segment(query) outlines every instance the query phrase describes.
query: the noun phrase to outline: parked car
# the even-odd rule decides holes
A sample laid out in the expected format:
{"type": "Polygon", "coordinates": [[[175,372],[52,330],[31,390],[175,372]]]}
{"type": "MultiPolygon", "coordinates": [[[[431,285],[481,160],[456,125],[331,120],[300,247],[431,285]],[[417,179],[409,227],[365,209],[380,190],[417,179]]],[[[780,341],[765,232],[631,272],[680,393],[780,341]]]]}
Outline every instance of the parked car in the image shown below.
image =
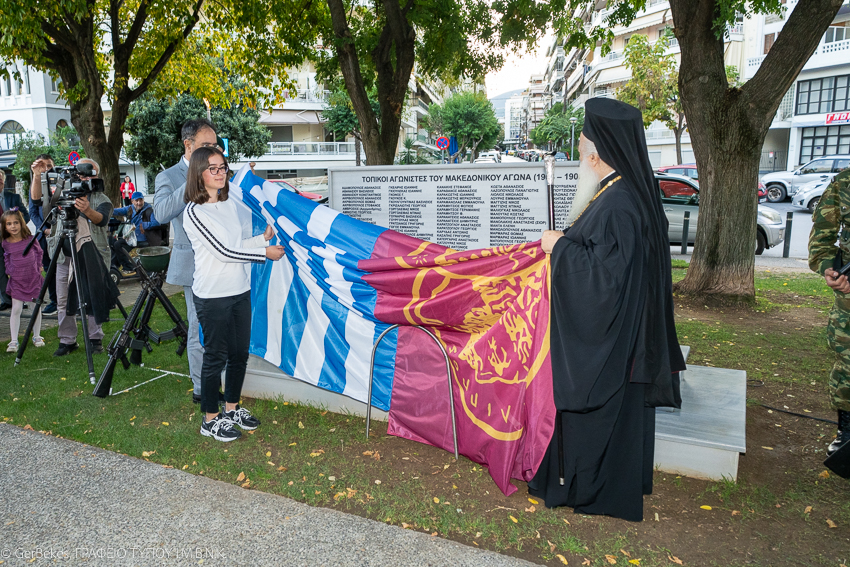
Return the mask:
{"type": "MultiPolygon", "coordinates": [[[[662,191],[662,203],[669,224],[668,235],[671,244],[680,244],[682,240],[685,211],[690,211],[688,234],[689,245],[695,241],[698,220],[699,190],[698,181],[684,176],[655,173],[660,186],[665,183],[689,186],[691,193],[668,196],[662,191]]],[[[766,249],[771,248],[781,243],[784,239],[785,226],[780,214],[775,210],[763,205],[758,205],[757,220],[757,237],[755,245],[755,254],[760,255],[766,249]]]]}
{"type": "MultiPolygon", "coordinates": [[[[678,165],[660,167],[656,170],[660,173],[664,173],[676,175],[681,175],[695,180],[699,180],[698,172],[696,164],[682,164],[678,165]]],[[[758,182],[757,188],[758,202],[763,204],[767,199],[767,190],[765,185],[761,182],[758,182]]],[[[671,196],[679,193],[674,193],[667,196],[671,196]]],[[[692,194],[687,192],[686,192],[682,194],[692,194]]]]}
{"type": "Polygon", "coordinates": [[[567,155],[563,152],[556,152],[554,156],[556,162],[557,161],[568,161],[568,159],[567,155]]]}
{"type": "Polygon", "coordinates": [[[282,179],[270,179],[267,181],[277,184],[301,196],[320,203],[327,203],[329,197],[315,193],[303,191],[300,190],[293,185],[282,179]]]}
{"type": "Polygon", "coordinates": [[[792,171],[770,173],[762,176],[761,180],[767,187],[769,202],[780,202],[795,195],[801,186],[814,181],[828,182],[838,173],[850,166],[850,155],[834,155],[817,158],[792,171]]]}
{"type": "Polygon", "coordinates": [[[476,159],[475,159],[473,163],[490,163],[494,164],[497,163],[495,159],[491,157],[487,156],[489,157],[480,157],[476,159]]]}
{"type": "Polygon", "coordinates": [[[816,180],[801,186],[792,198],[792,205],[806,209],[810,212],[814,212],[818,204],[823,193],[831,181],[816,180]]]}
{"type": "Polygon", "coordinates": [[[677,175],[681,175],[698,180],[699,178],[696,164],[681,164],[679,165],[665,166],[657,169],[658,172],[663,173],[667,173],[677,175]]]}
{"type": "Polygon", "coordinates": [[[492,158],[494,162],[501,163],[501,156],[500,152],[494,150],[479,153],[478,158],[492,158]]]}

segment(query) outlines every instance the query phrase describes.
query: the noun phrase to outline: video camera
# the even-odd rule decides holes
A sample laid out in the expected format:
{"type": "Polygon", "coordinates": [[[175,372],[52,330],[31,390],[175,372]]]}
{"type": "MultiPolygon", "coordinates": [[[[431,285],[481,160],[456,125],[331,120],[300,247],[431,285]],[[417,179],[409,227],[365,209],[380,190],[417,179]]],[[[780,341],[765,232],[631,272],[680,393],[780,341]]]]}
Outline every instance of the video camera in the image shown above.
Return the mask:
{"type": "Polygon", "coordinates": [[[49,199],[49,208],[59,207],[66,211],[66,218],[76,218],[75,200],[95,192],[102,192],[106,189],[102,179],[89,179],[83,180],[81,176],[90,177],[94,176],[94,166],[89,163],[83,163],[78,166],[55,168],[42,174],[41,181],[43,198],[49,199]]]}

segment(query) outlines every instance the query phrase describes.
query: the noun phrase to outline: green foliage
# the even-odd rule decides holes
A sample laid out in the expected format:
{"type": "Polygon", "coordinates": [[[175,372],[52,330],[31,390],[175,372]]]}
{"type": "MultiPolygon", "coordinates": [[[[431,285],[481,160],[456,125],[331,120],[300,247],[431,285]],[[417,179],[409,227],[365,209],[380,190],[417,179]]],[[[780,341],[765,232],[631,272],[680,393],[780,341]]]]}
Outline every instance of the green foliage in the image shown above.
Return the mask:
{"type": "MultiPolygon", "coordinates": [[[[195,118],[206,118],[207,114],[204,102],[186,93],[175,98],[158,99],[148,94],[131,104],[131,113],[126,123],[126,130],[131,136],[127,144],[127,154],[131,159],[138,160],[150,175],[154,175],[163,167],[169,167],[178,161],[184,152],[180,131],[184,121],[195,118]]],[[[271,133],[266,127],[258,123],[259,113],[254,109],[232,106],[227,108],[211,107],[211,117],[219,135],[229,141],[229,162],[239,161],[243,157],[259,156],[265,154],[271,133]]]]}
{"type": "MultiPolygon", "coordinates": [[[[477,148],[490,148],[500,141],[501,126],[498,122],[492,105],[487,99],[485,94],[480,92],[462,92],[453,95],[445,100],[443,105],[437,111],[437,115],[442,119],[442,129],[440,133],[456,137],[460,156],[465,156],[467,149],[472,149],[471,160],[474,160],[477,148]]],[[[439,105],[430,105],[429,110],[434,108],[439,105]]]]}
{"type": "Polygon", "coordinates": [[[624,53],[626,66],[631,70],[632,77],[625,86],[619,89],[616,94],[617,98],[640,109],[643,115],[644,125],[648,127],[654,121],[664,122],[670,130],[675,130],[677,118],[682,112],[681,103],[678,91],[678,70],[675,56],[671,53],[666,53],[668,45],[668,36],[663,36],[654,43],[650,43],[646,35],[636,34],[630,38],[624,53]]]}
{"type": "Polygon", "coordinates": [[[547,111],[544,117],[538,125],[529,132],[529,137],[536,146],[543,146],[550,142],[554,142],[555,148],[570,154],[570,143],[573,139],[573,151],[575,155],[570,158],[575,160],[578,156],[578,140],[582,130],[584,121],[584,108],[567,106],[565,111],[562,103],[558,103],[547,111]],[[573,125],[569,120],[576,117],[575,128],[573,133],[573,125]]]}
{"type": "MultiPolygon", "coordinates": [[[[322,113],[325,124],[325,128],[340,137],[344,137],[353,134],[360,137],[360,127],[349,96],[344,90],[340,88],[331,93],[328,104],[322,113]]],[[[374,112],[379,113],[379,105],[373,94],[370,98],[370,103],[374,112]]]]}
{"type": "Polygon", "coordinates": [[[31,179],[30,165],[35,161],[35,157],[41,154],[49,154],[57,166],[69,166],[68,157],[71,151],[77,151],[81,157],[87,157],[84,150],[79,146],[79,137],[75,129],[71,127],[61,127],[50,134],[50,140],[46,142],[42,136],[32,131],[27,132],[25,136],[18,139],[13,147],[16,157],[13,173],[17,179],[24,183],[25,190],[28,190],[31,179]]]}
{"type": "Polygon", "coordinates": [[[399,155],[397,162],[400,165],[416,165],[431,164],[432,162],[426,156],[422,155],[415,145],[415,141],[412,137],[407,137],[402,141],[403,149],[399,155]]]}

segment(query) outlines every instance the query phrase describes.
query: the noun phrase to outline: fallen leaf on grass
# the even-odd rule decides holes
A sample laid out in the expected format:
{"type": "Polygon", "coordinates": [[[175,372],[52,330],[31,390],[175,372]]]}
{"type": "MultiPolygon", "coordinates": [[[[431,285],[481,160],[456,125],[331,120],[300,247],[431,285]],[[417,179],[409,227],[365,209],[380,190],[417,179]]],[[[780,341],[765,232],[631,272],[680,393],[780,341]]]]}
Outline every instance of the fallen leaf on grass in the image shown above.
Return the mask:
{"type": "Polygon", "coordinates": [[[295,442],[291,443],[287,446],[293,447],[291,446],[294,446],[298,444],[295,442]]]}
{"type": "Polygon", "coordinates": [[[246,478],[244,472],[240,472],[238,476],[237,477],[237,482],[241,482],[246,478]]]}
{"type": "Polygon", "coordinates": [[[298,423],[298,427],[299,429],[303,429],[305,428],[302,422],[300,420],[298,423]]]}
{"type": "Polygon", "coordinates": [[[354,496],[357,492],[356,490],[350,488],[346,488],[348,498],[353,498],[354,496]]]}
{"type": "Polygon", "coordinates": [[[518,523],[518,521],[514,516],[510,515],[509,516],[510,520],[514,522],[514,523],[518,523]]]}
{"type": "Polygon", "coordinates": [[[609,562],[608,563],[613,565],[617,563],[617,559],[615,556],[611,555],[605,555],[605,559],[609,562]]]}
{"type": "Polygon", "coordinates": [[[267,451],[266,454],[267,457],[270,457],[271,455],[271,451],[267,451]]]}
{"type": "Polygon", "coordinates": [[[622,549],[620,549],[620,551],[623,555],[627,557],[631,557],[630,553],[622,549]]]}
{"type": "Polygon", "coordinates": [[[825,470],[818,475],[821,478],[825,479],[829,478],[830,475],[828,471],[826,470],[825,470]]]}
{"type": "Polygon", "coordinates": [[[525,508],[525,511],[531,513],[537,512],[536,511],[536,507],[532,505],[531,507],[525,508]]]}
{"type": "Polygon", "coordinates": [[[556,557],[560,560],[562,564],[567,565],[568,565],[568,561],[567,560],[564,556],[560,554],[556,554],[556,557]]]}
{"type": "Polygon", "coordinates": [[[563,519],[563,520],[567,525],[571,525],[569,521],[567,519],[563,519]]]}
{"type": "Polygon", "coordinates": [[[771,447],[765,446],[762,446],[763,449],[768,450],[775,450],[771,447]]]}
{"type": "Polygon", "coordinates": [[[287,469],[288,468],[284,466],[280,466],[276,469],[279,471],[286,471],[287,469]]]}
{"type": "Polygon", "coordinates": [[[142,454],[143,457],[147,457],[151,456],[156,453],[155,449],[154,451],[143,451],[142,454]]]}
{"type": "Polygon", "coordinates": [[[535,505],[539,503],[538,501],[532,498],[528,498],[528,501],[533,504],[535,505]]]}
{"type": "Polygon", "coordinates": [[[640,565],[640,559],[636,559],[630,559],[629,562],[630,564],[639,565],[640,565]]]}
{"type": "Polygon", "coordinates": [[[364,451],[362,454],[362,455],[367,456],[371,456],[373,453],[374,452],[370,450],[368,451],[364,451]]]}
{"type": "Polygon", "coordinates": [[[733,516],[737,516],[741,515],[741,512],[736,510],[733,510],[731,515],[733,516]]]}
{"type": "Polygon", "coordinates": [[[380,485],[381,484],[381,480],[377,480],[377,479],[373,482],[377,485],[380,485]]]}
{"type": "Polygon", "coordinates": [[[670,555],[668,555],[668,560],[679,565],[683,565],[683,562],[678,557],[670,555]]]}
{"type": "Polygon", "coordinates": [[[171,425],[170,424],[169,422],[162,422],[162,425],[167,426],[171,425]]]}
{"type": "Polygon", "coordinates": [[[319,450],[310,453],[310,457],[317,457],[324,453],[324,451],[323,450],[319,450]]]}
{"type": "Polygon", "coordinates": [[[241,487],[244,488],[248,488],[250,485],[250,479],[248,479],[243,483],[242,482],[241,487]]]}
{"type": "Polygon", "coordinates": [[[809,514],[812,510],[813,509],[812,506],[807,506],[804,511],[804,514],[809,514]]]}
{"type": "Polygon", "coordinates": [[[337,492],[333,497],[334,500],[337,501],[341,498],[345,496],[345,493],[343,492],[337,492]]]}
{"type": "Polygon", "coordinates": [[[583,562],[582,561],[582,565],[591,565],[591,563],[589,559],[585,558],[583,562]]]}
{"type": "Polygon", "coordinates": [[[712,510],[712,507],[707,505],[702,505],[704,506],[700,506],[701,509],[706,510],[712,510]]]}
{"type": "Polygon", "coordinates": [[[190,465],[184,465],[182,468],[182,470],[186,470],[189,466],[190,465]]]}
{"type": "Polygon", "coordinates": [[[267,461],[267,464],[273,467],[277,465],[276,464],[270,461],[267,461]]]}
{"type": "Polygon", "coordinates": [[[829,528],[831,529],[839,527],[837,525],[837,524],[830,519],[827,519],[826,522],[829,528]]]}
{"type": "Polygon", "coordinates": [[[550,552],[554,553],[556,546],[551,541],[547,540],[548,546],[549,544],[550,552]]]}
{"type": "Polygon", "coordinates": [[[401,526],[405,529],[409,528],[410,526],[410,525],[406,523],[402,523],[401,526]]]}
{"type": "Polygon", "coordinates": [[[33,431],[33,429],[30,424],[26,424],[23,429],[26,430],[33,431]]]}

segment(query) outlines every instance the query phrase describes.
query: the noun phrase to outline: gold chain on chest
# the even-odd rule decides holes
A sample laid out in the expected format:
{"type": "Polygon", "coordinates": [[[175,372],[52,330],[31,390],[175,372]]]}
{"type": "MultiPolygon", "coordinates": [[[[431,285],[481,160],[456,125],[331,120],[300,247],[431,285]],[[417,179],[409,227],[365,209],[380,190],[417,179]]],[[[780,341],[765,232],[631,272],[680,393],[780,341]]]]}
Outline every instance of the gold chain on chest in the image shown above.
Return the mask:
{"type": "Polygon", "coordinates": [[[621,176],[617,176],[600,189],[586,205],[582,211],[574,220],[570,225],[571,228],[581,217],[590,205],[608,188],[613,184],[621,179],[621,176]]]}

